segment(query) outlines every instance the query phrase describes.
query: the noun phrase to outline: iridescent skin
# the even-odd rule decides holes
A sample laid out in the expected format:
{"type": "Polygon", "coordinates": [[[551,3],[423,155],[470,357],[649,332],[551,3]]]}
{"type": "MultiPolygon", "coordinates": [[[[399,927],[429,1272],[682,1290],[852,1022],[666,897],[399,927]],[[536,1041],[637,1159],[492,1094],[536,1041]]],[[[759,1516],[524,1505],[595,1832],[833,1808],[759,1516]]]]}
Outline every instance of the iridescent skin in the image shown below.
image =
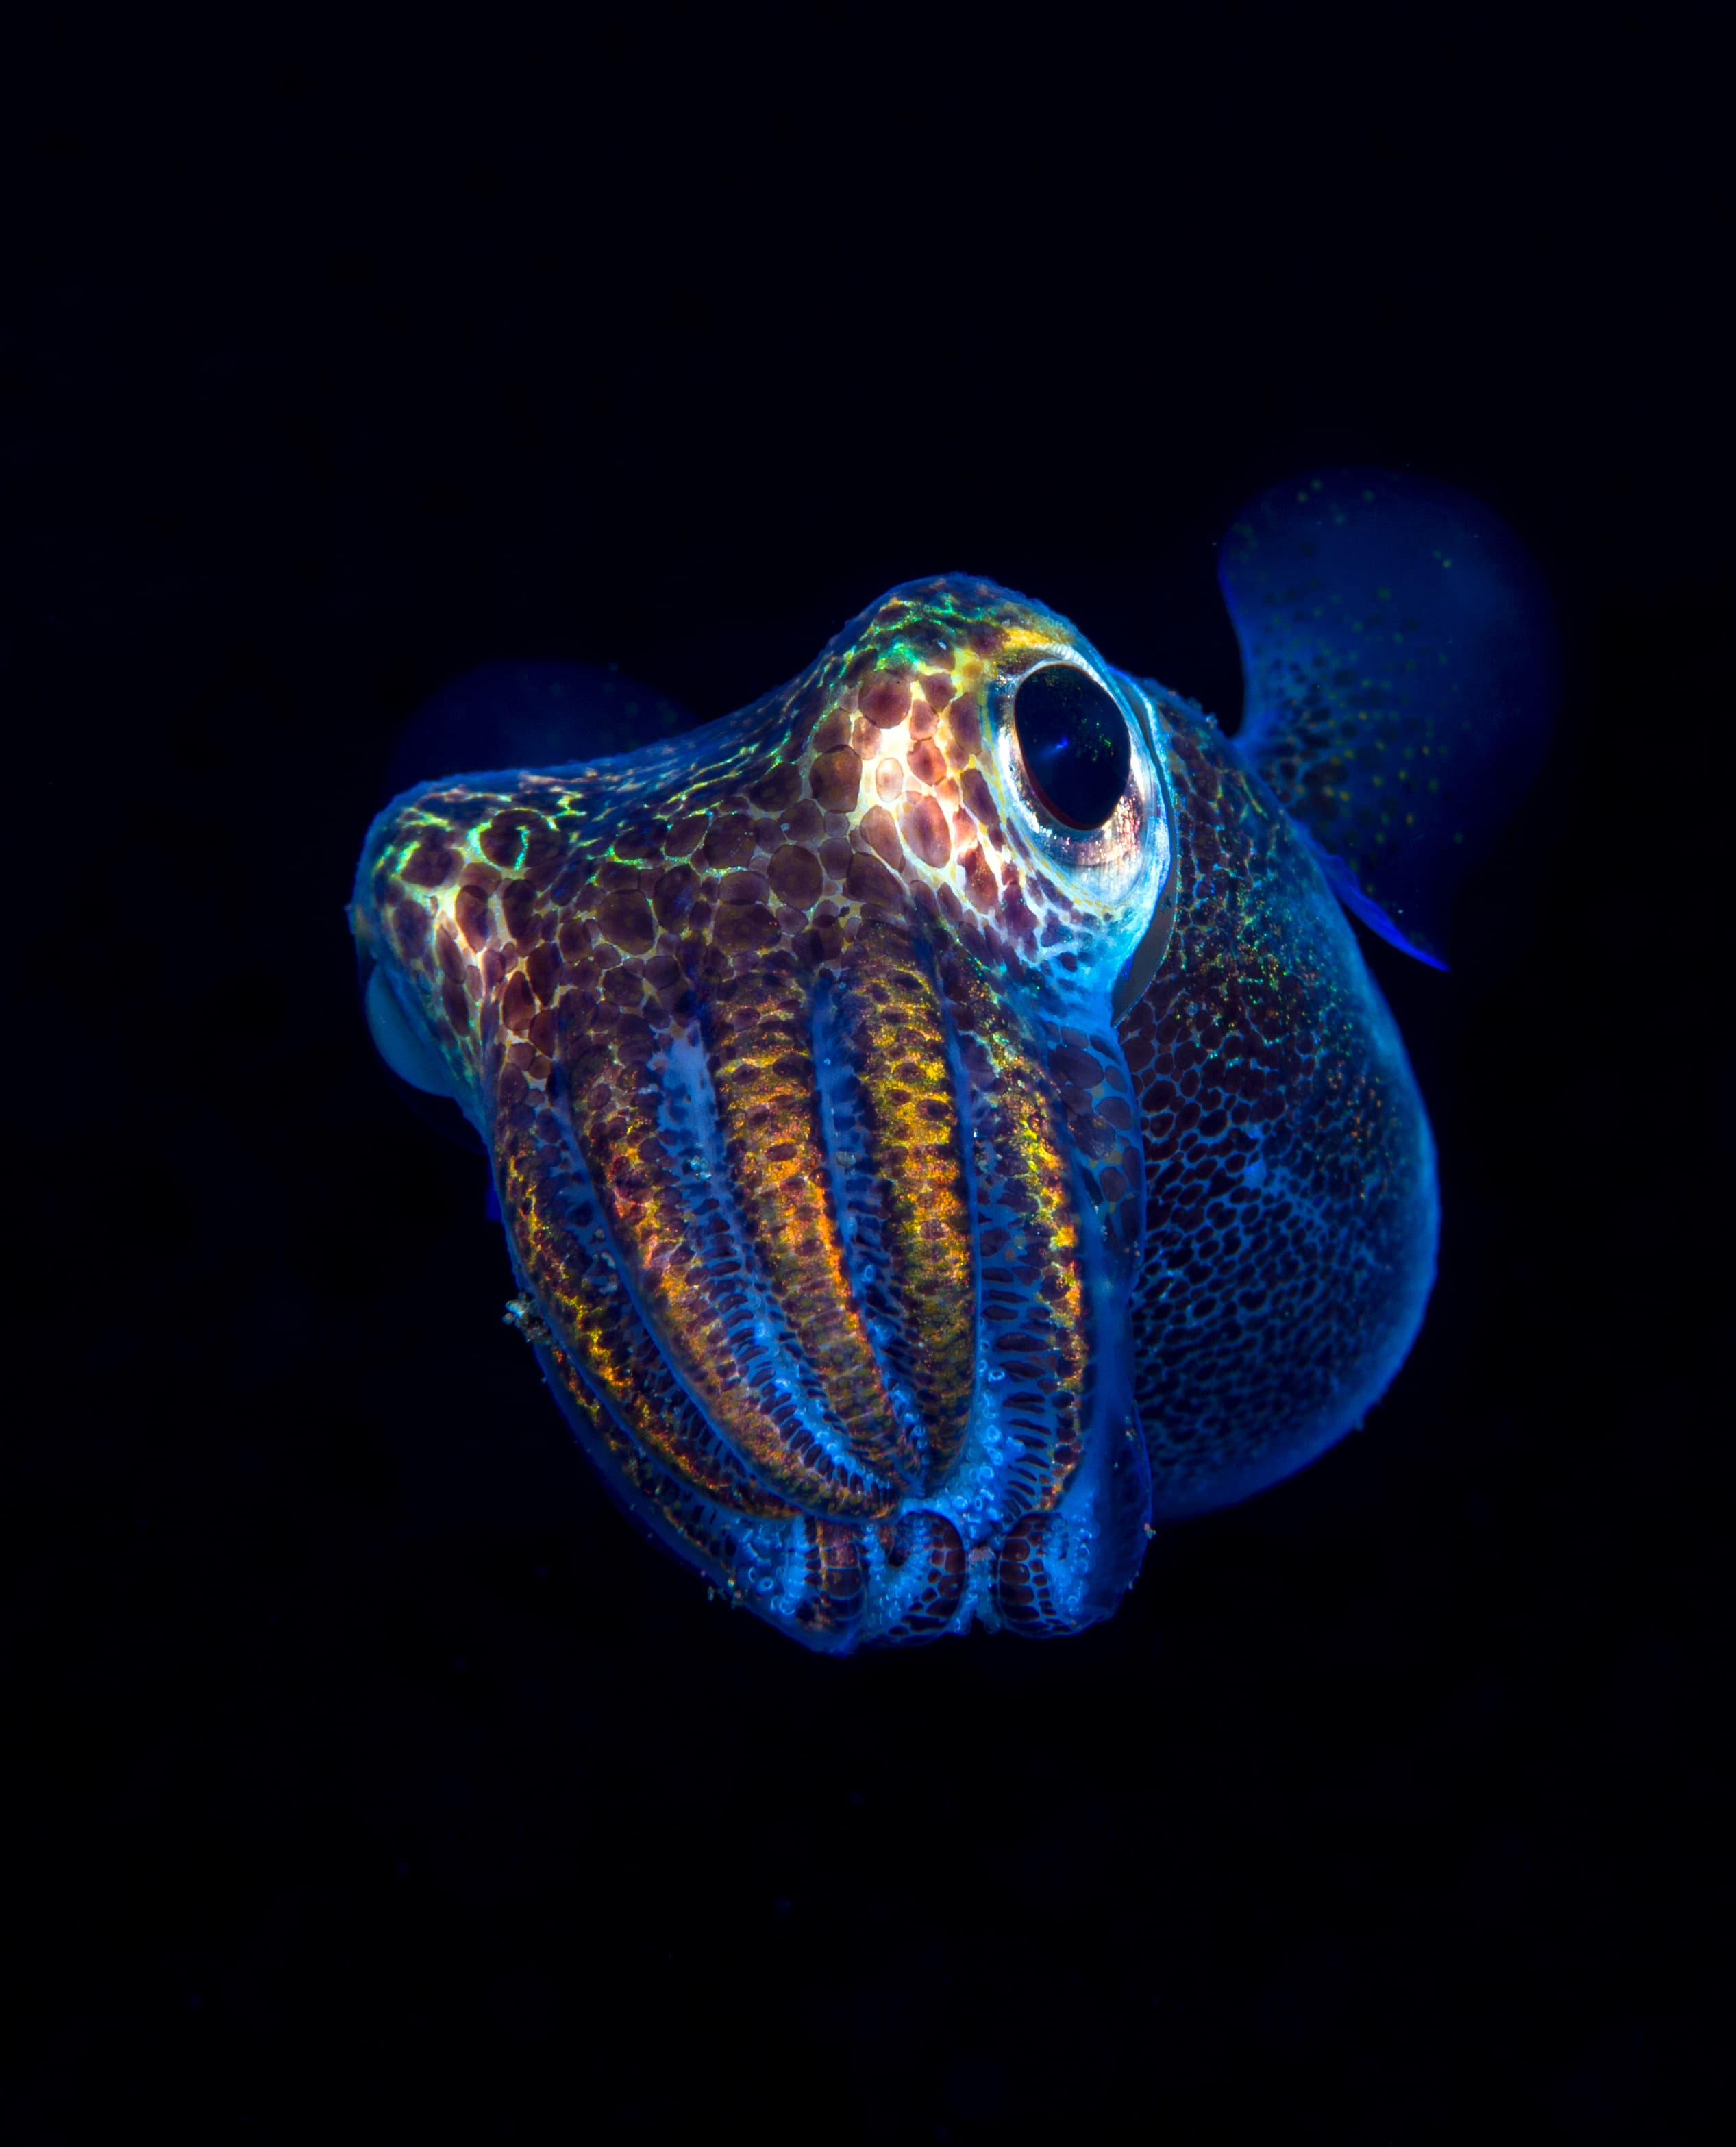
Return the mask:
{"type": "Polygon", "coordinates": [[[488,1150],[521,1294],[512,1307],[581,1442],[627,1509],[716,1587],[808,1645],[838,1652],[999,1624],[1033,1635],[1073,1630],[1113,1612],[1158,1518],[1238,1497],[1310,1459],[1377,1399],[1414,1337],[1431,1278],[1438,1215],[1428,1124],[1399,1040],[1306,837],[1206,717],[1161,688],[1114,672],[1064,619],[995,585],[953,577],[891,592],[787,687],[721,722],[614,758],[425,783],[394,801],[369,831],[352,910],[376,1037],[400,1072],[456,1098],[488,1150]],[[1026,778],[1010,710],[1019,679],[1055,661],[1081,665],[1117,699],[1133,739],[1128,785],[1105,828],[1078,834],[1047,815],[1026,778]]]}

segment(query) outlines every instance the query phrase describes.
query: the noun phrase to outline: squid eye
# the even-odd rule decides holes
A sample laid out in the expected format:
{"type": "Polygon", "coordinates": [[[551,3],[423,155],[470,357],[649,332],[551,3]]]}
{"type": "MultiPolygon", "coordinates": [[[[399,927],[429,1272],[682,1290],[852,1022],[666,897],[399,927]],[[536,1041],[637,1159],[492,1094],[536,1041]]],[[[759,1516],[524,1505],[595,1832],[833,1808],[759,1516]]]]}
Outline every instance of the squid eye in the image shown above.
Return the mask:
{"type": "Polygon", "coordinates": [[[1033,671],[1018,685],[1014,701],[1014,728],[1028,780],[1039,805],[1063,827],[1093,831],[1105,825],[1125,793],[1130,771],[1131,744],[1126,718],[1110,693],[1085,670],[1070,664],[1053,664],[1033,671]]]}

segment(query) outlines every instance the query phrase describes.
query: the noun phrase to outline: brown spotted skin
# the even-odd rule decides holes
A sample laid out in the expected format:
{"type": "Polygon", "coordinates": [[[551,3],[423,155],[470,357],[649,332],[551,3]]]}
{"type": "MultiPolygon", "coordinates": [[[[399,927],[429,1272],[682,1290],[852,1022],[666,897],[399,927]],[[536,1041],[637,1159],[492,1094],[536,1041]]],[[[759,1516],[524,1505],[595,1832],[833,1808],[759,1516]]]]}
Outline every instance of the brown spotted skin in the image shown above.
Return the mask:
{"type": "Polygon", "coordinates": [[[721,722],[614,760],[435,782],[398,798],[370,830],[351,914],[358,940],[402,1021],[489,1148],[529,1333],[573,1429],[623,1507],[716,1587],[808,1644],[831,1651],[920,1641],[977,1623],[1037,1634],[1071,1630],[1111,1613],[1135,1574],[1149,1529],[1155,1459],[1159,1509],[1208,1498],[1210,1385],[1231,1396],[1235,1467],[1268,1465],[1255,1418],[1278,1410],[1278,1445],[1343,1400],[1348,1317],[1313,1374],[1237,1365],[1239,1336],[1279,1354],[1318,1307],[1283,1264],[1354,1225],[1347,1189],[1403,1149],[1408,1075],[1364,977],[1346,971],[1313,865],[1205,719],[1108,668],[1064,620],[993,585],[954,578],[893,591],[784,689],[721,722]],[[1134,745],[1127,795],[1098,834],[1058,831],[1033,806],[1011,733],[1011,697],[1025,671],[1055,660],[1083,665],[1122,703],[1134,745]],[[1261,1147],[1292,1206],[1226,1180],[1276,1095],[1358,1111],[1357,1149],[1302,1178],[1273,1144],[1261,1147]],[[1117,1029],[1110,1004],[1143,940],[1158,978],[1117,1029]],[[1188,1319],[1173,1279],[1185,1254],[1212,1319],[1188,1319]],[[1303,968],[1284,934],[1300,905],[1303,968]],[[1264,1056],[1233,1055],[1258,1029],[1264,1056]]]}

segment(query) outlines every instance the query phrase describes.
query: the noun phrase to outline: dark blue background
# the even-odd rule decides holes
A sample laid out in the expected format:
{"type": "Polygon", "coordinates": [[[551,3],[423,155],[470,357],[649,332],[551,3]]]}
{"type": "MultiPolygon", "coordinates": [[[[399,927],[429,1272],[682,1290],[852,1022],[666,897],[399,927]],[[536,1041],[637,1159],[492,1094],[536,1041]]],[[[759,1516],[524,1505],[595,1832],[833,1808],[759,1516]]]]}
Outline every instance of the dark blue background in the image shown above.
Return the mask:
{"type": "Polygon", "coordinates": [[[179,2139],[688,2138],[1673,2140],[1728,2115],[1728,1399],[1712,1373],[1729,1206],[1723,792],[1711,767],[1728,694],[1728,489],[1718,420],[1714,10],[1654,8],[1622,38],[1490,9],[1342,11],[1231,4],[1026,31],[991,10],[952,28],[874,9],[602,14],[448,36],[409,14],[52,18],[12,44],[3,332],[15,1152],[48,1197],[14,1235],[33,1285],[11,1353],[5,1524],[8,1937],[17,1954],[0,2114],[22,2141],[84,2140],[145,2119],[179,2139]],[[1368,950],[1409,1037],[1443,1156],[1443,1270],[1423,1338],[1368,1429],[1288,1487],[1160,1541],[1120,1618],[1064,1645],[979,1640],[838,1666],[722,1609],[610,1510],[498,1310],[511,1284],[479,1159],[441,1144],[388,1092],[360,1023],[342,905],[398,725],[455,672],[509,654],[618,662],[708,717],[784,678],[883,586],[952,568],[991,573],[1071,614],[1110,658],[1232,712],[1239,688],[1211,546],[1234,509],[1274,478],[1347,460],[1412,465],[1488,498],[1533,547],[1560,605],[1566,697],[1546,774],[1461,903],[1449,977],[1368,950]]]}

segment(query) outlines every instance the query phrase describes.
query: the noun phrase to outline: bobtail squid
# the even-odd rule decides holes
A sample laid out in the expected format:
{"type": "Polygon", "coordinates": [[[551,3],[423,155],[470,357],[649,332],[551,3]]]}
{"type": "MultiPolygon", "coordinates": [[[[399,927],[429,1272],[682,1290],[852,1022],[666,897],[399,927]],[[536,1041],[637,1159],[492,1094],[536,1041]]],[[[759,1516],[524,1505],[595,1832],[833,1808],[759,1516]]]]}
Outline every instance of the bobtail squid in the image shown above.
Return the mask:
{"type": "Polygon", "coordinates": [[[1547,614],[1524,555],[1492,515],[1457,492],[1379,472],[1337,471],[1277,488],[1234,522],[1218,557],[1245,670],[1245,708],[1233,738],[1178,693],[1116,669],[1064,618],[993,583],[958,575],[901,585],[851,622],[797,678],[738,713],[696,728],[586,666],[490,667],[435,705],[448,764],[544,761],[421,782],[393,799],[368,832],[350,910],[373,1038],[397,1075],[458,1104],[488,1152],[518,1290],[510,1306],[574,1433],[626,1512],[726,1595],[810,1647],[838,1653],[983,1627],[1061,1634],[1112,1614],[1157,1525],[1256,1492],[1318,1456],[1380,1397],[1417,1334],[1433,1274],[1438,1211],[1431,1132],[1403,1043],[1343,913],[1432,961],[1453,876],[1533,770],[1552,694],[1547,614]]]}

